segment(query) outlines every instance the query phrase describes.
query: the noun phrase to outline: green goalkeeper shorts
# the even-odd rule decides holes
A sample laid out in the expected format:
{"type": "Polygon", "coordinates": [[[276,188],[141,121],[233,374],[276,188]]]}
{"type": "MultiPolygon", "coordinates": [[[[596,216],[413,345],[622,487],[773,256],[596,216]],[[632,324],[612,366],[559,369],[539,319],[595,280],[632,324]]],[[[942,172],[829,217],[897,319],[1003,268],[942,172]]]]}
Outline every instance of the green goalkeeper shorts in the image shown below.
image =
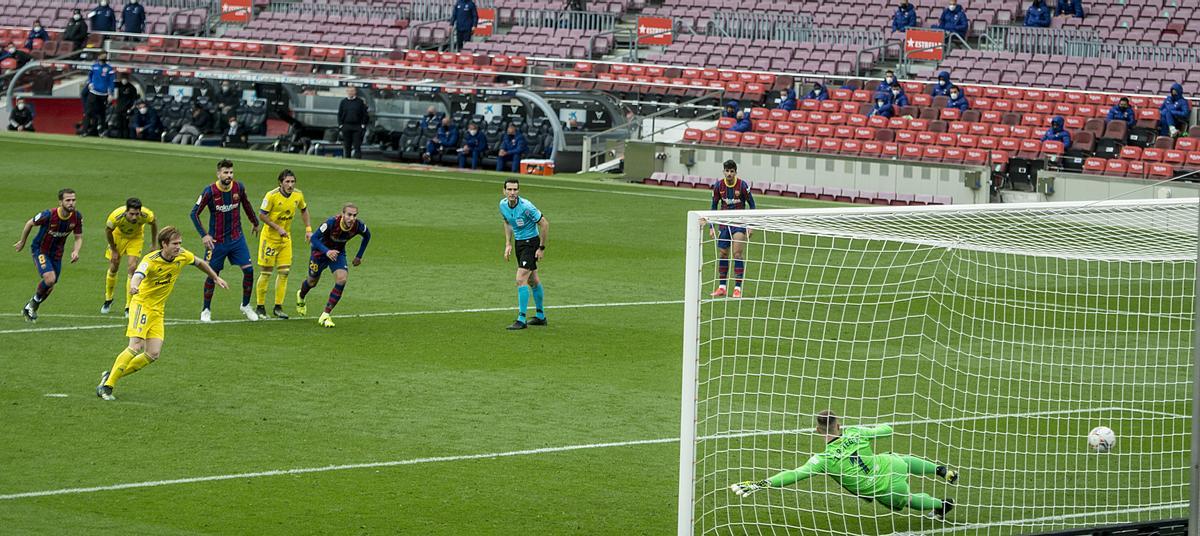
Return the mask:
{"type": "Polygon", "coordinates": [[[889,473],[887,490],[872,497],[883,505],[895,511],[903,510],[908,506],[911,492],[908,481],[908,467],[903,458],[898,455],[890,453],[876,454],[876,460],[885,462],[889,473]]]}

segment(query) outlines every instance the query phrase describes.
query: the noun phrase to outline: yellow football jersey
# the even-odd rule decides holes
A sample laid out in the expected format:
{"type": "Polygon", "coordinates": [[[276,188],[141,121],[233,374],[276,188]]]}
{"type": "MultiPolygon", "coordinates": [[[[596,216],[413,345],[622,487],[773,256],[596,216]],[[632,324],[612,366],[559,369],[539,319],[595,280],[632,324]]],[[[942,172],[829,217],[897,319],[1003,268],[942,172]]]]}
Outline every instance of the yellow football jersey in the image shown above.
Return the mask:
{"type": "MultiPolygon", "coordinates": [[[[291,234],[291,222],[299,211],[306,210],[307,206],[302,192],[298,189],[294,189],[290,195],[286,196],[281,193],[278,187],[265,194],[260,208],[269,218],[291,234]]],[[[263,230],[262,236],[274,240],[281,240],[277,233],[272,229],[263,230]]]]}
{"type": "Polygon", "coordinates": [[[122,205],[113,211],[109,216],[106,224],[108,229],[114,229],[117,231],[116,236],[127,240],[132,239],[138,239],[143,237],[144,230],[143,229],[144,225],[155,222],[155,215],[150,209],[143,207],[140,215],[136,222],[130,222],[124,215],[126,208],[122,205]]]}
{"type": "Polygon", "coordinates": [[[180,253],[173,259],[168,261],[163,258],[161,250],[156,250],[146,255],[138,266],[136,273],[143,274],[144,278],[139,287],[139,291],[133,298],[132,303],[139,303],[150,309],[161,311],[177,280],[183,268],[194,263],[196,259],[193,253],[181,248],[180,253]]]}

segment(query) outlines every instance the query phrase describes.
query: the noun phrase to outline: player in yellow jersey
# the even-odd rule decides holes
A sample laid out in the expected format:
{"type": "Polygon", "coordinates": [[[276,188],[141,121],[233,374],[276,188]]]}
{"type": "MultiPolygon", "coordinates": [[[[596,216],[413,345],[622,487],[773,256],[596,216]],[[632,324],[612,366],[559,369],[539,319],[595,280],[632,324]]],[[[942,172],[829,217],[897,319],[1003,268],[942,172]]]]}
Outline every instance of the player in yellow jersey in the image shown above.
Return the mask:
{"type": "Polygon", "coordinates": [[[101,372],[101,382],[96,389],[97,396],[105,400],[115,400],[112,391],[117,381],[139,370],[159,358],[164,338],[164,316],[165,304],[183,268],[188,265],[194,265],[223,289],[229,289],[227,285],[205,261],[182,248],[182,235],[174,226],[166,226],[155,236],[160,249],[147,254],[138,266],[130,283],[131,303],[131,312],[126,333],[129,338],[128,347],[118,355],[111,369],[101,372]]]}
{"type": "Polygon", "coordinates": [[[276,318],[287,319],[288,315],[283,312],[282,305],[286,294],[288,277],[292,260],[292,237],[290,233],[290,226],[297,213],[301,214],[305,227],[305,242],[310,241],[312,230],[306,203],[302,192],[295,188],[296,178],[291,169],[284,169],[278,176],[279,187],[270,191],[265,195],[260,208],[260,219],[271,229],[261,234],[258,252],[258,262],[260,273],[256,286],[257,313],[260,318],[266,318],[265,303],[268,284],[273,272],[277,274],[273,314],[276,318]]]}
{"type": "Polygon", "coordinates": [[[157,221],[154,214],[150,209],[143,207],[141,201],[134,196],[126,200],[125,205],[114,209],[107,218],[105,232],[108,247],[105,251],[105,257],[109,262],[105,285],[105,298],[100,312],[107,315],[110,311],[114,296],[121,259],[127,259],[127,277],[125,299],[125,315],[128,316],[130,297],[128,293],[129,284],[140,259],[144,243],[144,224],[152,225],[152,236],[157,236],[158,230],[157,221]]]}

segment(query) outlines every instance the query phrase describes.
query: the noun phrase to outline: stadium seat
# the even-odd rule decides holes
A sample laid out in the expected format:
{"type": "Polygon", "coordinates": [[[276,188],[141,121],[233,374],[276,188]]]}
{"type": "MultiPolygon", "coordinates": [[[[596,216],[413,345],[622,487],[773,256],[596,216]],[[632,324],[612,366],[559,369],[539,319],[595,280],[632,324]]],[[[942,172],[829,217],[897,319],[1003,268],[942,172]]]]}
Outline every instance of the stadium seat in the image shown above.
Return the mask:
{"type": "Polygon", "coordinates": [[[1142,178],[1146,176],[1147,168],[1147,164],[1142,161],[1128,161],[1128,167],[1126,172],[1126,176],[1133,177],[1142,178]]]}
{"type": "Polygon", "coordinates": [[[915,198],[915,194],[901,193],[897,193],[895,199],[890,203],[894,206],[906,206],[912,204],[915,198]]]}
{"type": "Polygon", "coordinates": [[[1130,145],[1124,147],[1120,150],[1119,157],[1125,160],[1140,160],[1142,157],[1142,148],[1130,145]]]}
{"type": "Polygon", "coordinates": [[[1174,177],[1174,167],[1170,165],[1162,163],[1152,163],[1147,165],[1148,175],[1150,178],[1163,179],[1169,179],[1174,177]]]}

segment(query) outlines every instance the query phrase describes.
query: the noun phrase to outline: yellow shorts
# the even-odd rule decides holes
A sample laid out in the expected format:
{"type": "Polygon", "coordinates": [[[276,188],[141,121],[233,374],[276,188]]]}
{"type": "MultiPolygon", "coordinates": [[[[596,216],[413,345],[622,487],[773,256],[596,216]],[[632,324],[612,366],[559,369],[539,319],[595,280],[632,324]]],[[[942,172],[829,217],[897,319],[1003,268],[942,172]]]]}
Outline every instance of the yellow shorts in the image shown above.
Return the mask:
{"type": "MultiPolygon", "coordinates": [[[[291,266],[292,262],[292,242],[290,238],[279,242],[260,239],[259,243],[257,263],[261,267],[291,266]]],[[[267,229],[262,232],[273,232],[271,229],[267,229]]]]}
{"type": "Polygon", "coordinates": [[[140,303],[135,302],[131,304],[126,337],[138,337],[146,340],[153,339],[164,340],[164,316],[162,312],[151,309],[140,303]]]}
{"type": "MultiPolygon", "coordinates": [[[[144,241],[142,237],[131,239],[127,239],[113,238],[117,247],[117,251],[120,256],[127,256],[140,257],[144,246],[144,241]]],[[[111,249],[105,246],[104,251],[105,259],[111,260],[111,249]]]]}

